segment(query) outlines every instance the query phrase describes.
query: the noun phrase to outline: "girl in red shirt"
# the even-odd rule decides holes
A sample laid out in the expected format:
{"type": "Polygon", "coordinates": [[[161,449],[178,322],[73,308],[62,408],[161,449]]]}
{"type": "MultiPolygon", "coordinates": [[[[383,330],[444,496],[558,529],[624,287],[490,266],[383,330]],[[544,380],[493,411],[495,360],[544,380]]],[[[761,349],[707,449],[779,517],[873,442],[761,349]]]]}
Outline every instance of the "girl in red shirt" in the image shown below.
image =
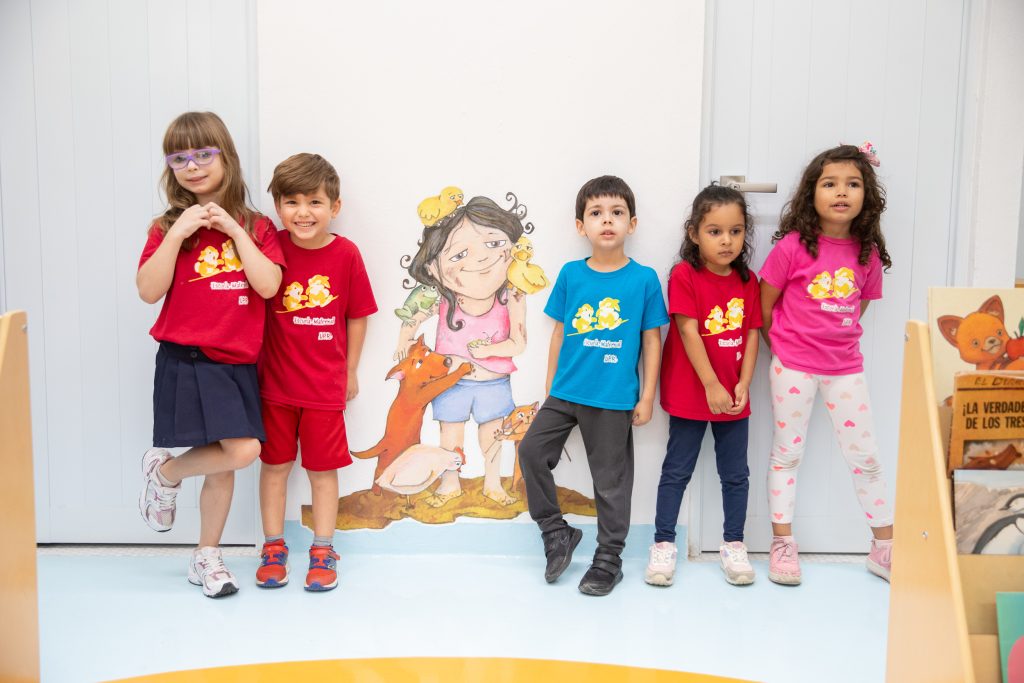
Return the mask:
{"type": "Polygon", "coordinates": [[[669,310],[676,328],[669,331],[662,360],[661,405],[670,415],[670,435],[658,489],[655,542],[651,547],[645,580],[652,585],[672,585],[676,562],[675,530],[684,491],[692,476],[709,421],[714,435],[717,466],[722,488],[724,513],[723,543],[720,548],[721,567],[729,584],[749,584],[755,579],[743,540],[749,485],[747,454],[750,385],[758,352],[757,330],[762,326],[758,281],[749,268],[752,222],[742,193],[713,184],[700,192],[694,200],[678,262],[670,275],[668,289],[669,310]]]}
{"type": "Polygon", "coordinates": [[[140,297],[148,303],[164,302],[151,334],[159,343],[154,384],[154,447],[146,451],[142,463],[144,482],[139,509],[146,523],[156,531],[169,531],[174,522],[175,498],[185,477],[204,476],[200,499],[200,541],[190,560],[188,579],[211,598],[237,592],[237,579],[225,568],[218,546],[231,502],[235,471],[251,464],[259,455],[264,438],[255,363],[263,336],[265,299],[274,295],[280,286],[284,261],[272,222],[245,204],[246,191],[237,152],[223,121],[213,113],[188,112],[174,119],[162,141],[167,166],[161,179],[169,207],[151,226],[136,277],[140,297]],[[190,447],[184,454],[173,458],[167,447],[190,447]]]}

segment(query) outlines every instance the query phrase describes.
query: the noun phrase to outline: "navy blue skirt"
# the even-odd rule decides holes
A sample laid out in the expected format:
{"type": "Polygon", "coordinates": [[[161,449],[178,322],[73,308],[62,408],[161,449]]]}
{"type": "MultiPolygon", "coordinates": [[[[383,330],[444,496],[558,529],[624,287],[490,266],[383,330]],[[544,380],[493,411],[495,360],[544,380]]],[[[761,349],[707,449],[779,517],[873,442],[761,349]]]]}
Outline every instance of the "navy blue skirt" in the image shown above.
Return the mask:
{"type": "Polygon", "coordinates": [[[153,445],[159,447],[189,447],[202,446],[228,438],[257,438],[262,442],[266,439],[260,411],[260,400],[256,364],[226,364],[210,360],[199,348],[161,342],[156,358],[154,386],[154,424],[153,445]]]}

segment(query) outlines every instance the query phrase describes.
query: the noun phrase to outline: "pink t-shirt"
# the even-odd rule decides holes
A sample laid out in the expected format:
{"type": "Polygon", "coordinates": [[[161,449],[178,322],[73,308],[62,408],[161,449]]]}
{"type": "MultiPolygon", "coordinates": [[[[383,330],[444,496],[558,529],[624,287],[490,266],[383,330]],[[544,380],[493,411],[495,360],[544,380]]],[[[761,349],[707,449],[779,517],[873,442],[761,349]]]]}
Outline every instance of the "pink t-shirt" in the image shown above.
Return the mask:
{"type": "Polygon", "coordinates": [[[508,308],[496,299],[489,311],[479,316],[468,315],[457,307],[453,318],[454,322],[464,322],[460,330],[452,330],[447,323],[448,302],[442,297],[440,301],[438,314],[439,318],[435,348],[435,352],[447,355],[455,355],[472,360],[482,367],[495,373],[509,374],[515,371],[516,367],[511,358],[506,356],[494,356],[474,359],[467,348],[470,342],[485,340],[494,345],[509,338],[510,324],[508,308]]]}
{"type": "Polygon", "coordinates": [[[882,294],[882,264],[877,251],[873,249],[867,266],[859,265],[860,242],[856,240],[818,236],[818,259],[813,258],[800,242],[798,233],[791,232],[778,242],[769,254],[759,274],[762,281],[783,292],[772,311],[772,323],[769,333],[773,352],[785,367],[815,374],[834,375],[851,374],[863,371],[863,358],[858,345],[863,330],[859,322],[861,301],[880,299],[882,294]]]}

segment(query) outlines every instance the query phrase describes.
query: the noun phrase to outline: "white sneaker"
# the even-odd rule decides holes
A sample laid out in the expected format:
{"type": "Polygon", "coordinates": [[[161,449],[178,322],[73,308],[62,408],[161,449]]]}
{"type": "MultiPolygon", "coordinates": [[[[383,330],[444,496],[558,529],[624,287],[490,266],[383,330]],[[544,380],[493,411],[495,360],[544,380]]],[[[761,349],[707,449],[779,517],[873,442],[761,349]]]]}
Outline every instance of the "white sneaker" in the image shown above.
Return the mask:
{"type": "Polygon", "coordinates": [[[160,466],[172,458],[171,454],[166,450],[161,448],[151,448],[145,452],[142,461],[142,471],[144,479],[144,485],[139,500],[139,507],[140,513],[148,526],[156,531],[161,532],[169,531],[173,526],[175,515],[176,497],[181,488],[181,484],[171,487],[164,486],[158,477],[157,471],[160,466]]]}
{"type": "Polygon", "coordinates": [[[194,585],[201,586],[204,594],[208,597],[214,598],[229,595],[238,591],[238,583],[235,576],[225,567],[219,547],[198,547],[192,554],[189,565],[188,581],[194,585]]]}
{"type": "Polygon", "coordinates": [[[677,548],[675,543],[663,541],[651,545],[649,551],[649,562],[645,572],[645,582],[652,585],[663,586],[668,586],[672,585],[676,566],[677,548]]]}
{"type": "Polygon", "coordinates": [[[747,585],[754,582],[755,574],[752,566],[749,561],[745,544],[739,540],[734,542],[723,543],[720,548],[721,567],[728,583],[735,585],[747,585]]]}

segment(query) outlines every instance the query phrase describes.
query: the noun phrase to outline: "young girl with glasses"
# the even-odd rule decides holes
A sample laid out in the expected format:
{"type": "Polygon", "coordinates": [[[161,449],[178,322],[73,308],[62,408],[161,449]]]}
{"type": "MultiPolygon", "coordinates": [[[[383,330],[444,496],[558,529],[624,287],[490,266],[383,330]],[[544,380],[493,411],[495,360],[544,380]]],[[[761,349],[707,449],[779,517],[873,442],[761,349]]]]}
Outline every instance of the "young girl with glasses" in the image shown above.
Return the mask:
{"type": "Polygon", "coordinates": [[[212,598],[237,592],[237,581],[224,565],[218,546],[232,498],[235,470],[249,466],[259,455],[264,436],[255,362],[263,339],[265,299],[278,293],[284,261],[273,223],[245,204],[246,190],[236,149],[222,120],[216,114],[189,112],[177,117],[170,125],[162,142],[167,165],[161,178],[169,207],[151,225],[136,277],[140,297],[148,303],[164,302],[151,334],[159,342],[154,383],[154,447],[145,452],[142,462],[144,484],[139,503],[144,521],[156,531],[170,531],[175,517],[175,499],[184,478],[204,476],[200,500],[200,539],[189,563],[188,580],[212,598]],[[186,452],[174,458],[166,448],[189,447],[186,452]]]}

